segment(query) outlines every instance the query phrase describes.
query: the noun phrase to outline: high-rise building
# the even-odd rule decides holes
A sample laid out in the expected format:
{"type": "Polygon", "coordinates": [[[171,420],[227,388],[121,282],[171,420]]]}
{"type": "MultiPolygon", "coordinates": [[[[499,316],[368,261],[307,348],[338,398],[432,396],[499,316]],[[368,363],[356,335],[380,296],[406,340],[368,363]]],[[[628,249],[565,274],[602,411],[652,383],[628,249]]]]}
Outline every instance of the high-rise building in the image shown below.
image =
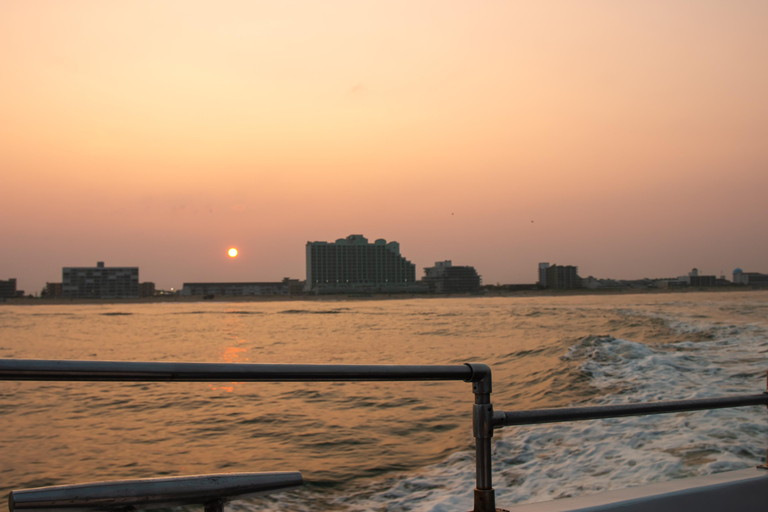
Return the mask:
{"type": "Polygon", "coordinates": [[[62,272],[62,297],[67,298],[89,298],[102,299],[125,298],[139,298],[139,267],[105,267],[103,262],[98,262],[96,267],[63,267],[62,272]]]}
{"type": "Polygon", "coordinates": [[[428,267],[424,269],[425,275],[423,280],[428,286],[430,292],[437,293],[471,293],[478,292],[480,288],[481,279],[474,267],[468,266],[453,266],[450,260],[440,262],[436,262],[434,267],[428,267]]]}
{"type": "Polygon", "coordinates": [[[139,294],[141,298],[147,298],[155,296],[155,282],[144,282],[139,284],[139,294]]]}
{"type": "Polygon", "coordinates": [[[0,280],[0,298],[13,298],[18,295],[17,290],[17,280],[14,278],[6,280],[0,280]]]}
{"type": "Polygon", "coordinates": [[[415,291],[423,291],[423,285],[416,283],[415,265],[401,255],[399,244],[393,241],[388,243],[383,238],[371,243],[362,235],[351,235],[344,239],[338,239],[335,243],[323,242],[306,242],[306,260],[307,276],[305,290],[310,293],[385,293],[415,291]]]}
{"type": "Polygon", "coordinates": [[[550,266],[548,262],[539,263],[538,270],[538,274],[539,278],[537,284],[541,287],[547,288],[547,270],[550,266]]]}
{"type": "Polygon", "coordinates": [[[47,282],[46,285],[41,294],[41,297],[48,298],[60,298],[62,295],[62,283],[58,282],[50,283],[52,282],[47,282]]]}
{"type": "Polygon", "coordinates": [[[540,276],[539,285],[551,289],[572,289],[582,287],[581,279],[578,275],[578,268],[575,266],[551,265],[547,264],[539,264],[539,268],[540,276]],[[542,279],[542,270],[545,276],[542,279]],[[541,266],[546,265],[546,268],[541,266]]]}

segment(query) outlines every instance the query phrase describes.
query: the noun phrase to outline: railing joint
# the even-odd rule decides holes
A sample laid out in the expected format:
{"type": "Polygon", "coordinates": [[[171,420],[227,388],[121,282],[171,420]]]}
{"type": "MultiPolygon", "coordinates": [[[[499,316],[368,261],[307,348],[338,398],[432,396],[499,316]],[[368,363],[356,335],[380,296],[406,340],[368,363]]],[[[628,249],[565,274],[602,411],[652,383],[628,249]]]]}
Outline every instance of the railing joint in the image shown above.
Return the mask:
{"type": "Polygon", "coordinates": [[[506,416],[503,411],[493,411],[491,421],[491,425],[493,429],[501,428],[505,426],[504,423],[506,416]]]}
{"type": "Polygon", "coordinates": [[[481,363],[464,363],[471,369],[471,376],[467,381],[473,383],[473,392],[475,395],[484,394],[490,394],[492,391],[492,376],[490,367],[488,365],[481,363]]]}
{"type": "Polygon", "coordinates": [[[493,425],[494,413],[492,404],[488,403],[489,404],[474,404],[473,409],[473,431],[474,437],[479,439],[484,438],[489,438],[493,437],[493,425]]]}

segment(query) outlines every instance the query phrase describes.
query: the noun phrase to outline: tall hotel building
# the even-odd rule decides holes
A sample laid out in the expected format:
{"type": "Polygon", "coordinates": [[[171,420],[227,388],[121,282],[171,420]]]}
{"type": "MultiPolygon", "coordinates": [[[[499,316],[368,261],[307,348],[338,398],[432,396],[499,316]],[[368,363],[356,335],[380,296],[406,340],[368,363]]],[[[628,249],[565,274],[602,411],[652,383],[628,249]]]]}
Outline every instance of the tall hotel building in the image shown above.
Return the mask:
{"type": "Polygon", "coordinates": [[[338,239],[335,243],[323,242],[306,242],[306,258],[307,274],[305,291],[313,294],[330,293],[370,293],[415,292],[424,291],[424,286],[416,281],[415,265],[400,255],[399,243],[393,241],[388,243],[383,238],[371,243],[361,235],[351,235],[344,239],[338,239]]]}

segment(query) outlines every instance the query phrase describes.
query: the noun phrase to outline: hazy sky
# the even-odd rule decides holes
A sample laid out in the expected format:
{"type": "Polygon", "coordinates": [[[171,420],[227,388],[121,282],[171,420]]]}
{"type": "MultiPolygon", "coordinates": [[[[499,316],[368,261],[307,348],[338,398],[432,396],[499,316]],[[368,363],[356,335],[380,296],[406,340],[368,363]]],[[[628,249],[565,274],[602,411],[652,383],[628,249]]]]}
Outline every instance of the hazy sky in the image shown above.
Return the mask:
{"type": "Polygon", "coordinates": [[[539,262],[578,265],[581,276],[628,278],[677,276],[697,266],[704,274],[730,274],[735,267],[768,273],[768,2],[761,0],[523,1],[227,0],[5,0],[0,9],[0,280],[15,277],[26,292],[39,292],[47,281],[61,281],[62,266],[140,266],[140,279],[168,289],[192,281],[265,281],[305,277],[305,243],[357,234],[400,242],[402,253],[421,270],[441,259],[476,267],[486,283],[533,283],[539,262]],[[234,261],[225,254],[231,245],[242,251],[234,261]]]}

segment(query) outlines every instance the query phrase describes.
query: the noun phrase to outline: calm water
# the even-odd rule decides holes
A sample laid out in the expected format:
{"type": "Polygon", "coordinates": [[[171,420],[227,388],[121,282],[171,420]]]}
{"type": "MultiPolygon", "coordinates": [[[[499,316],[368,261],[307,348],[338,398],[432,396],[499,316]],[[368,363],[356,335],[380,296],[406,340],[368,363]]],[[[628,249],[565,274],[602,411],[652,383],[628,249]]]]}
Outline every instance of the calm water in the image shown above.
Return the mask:
{"type": "MultiPolygon", "coordinates": [[[[261,303],[202,303],[123,305],[0,306],[0,357],[192,362],[454,364],[477,360],[494,368],[494,403],[496,410],[689,398],[764,391],[768,359],[768,292],[739,292],[579,297],[435,299],[261,303]]],[[[0,384],[0,471],[3,495],[10,489],[100,480],[221,472],[300,470],[308,483],[302,489],[230,505],[230,510],[471,510],[474,469],[470,385],[463,383],[267,383],[69,383],[4,382],[0,384]]],[[[768,442],[768,418],[763,407],[532,427],[507,428],[496,432],[494,446],[494,481],[501,506],[746,467],[762,461],[768,442]]]]}

